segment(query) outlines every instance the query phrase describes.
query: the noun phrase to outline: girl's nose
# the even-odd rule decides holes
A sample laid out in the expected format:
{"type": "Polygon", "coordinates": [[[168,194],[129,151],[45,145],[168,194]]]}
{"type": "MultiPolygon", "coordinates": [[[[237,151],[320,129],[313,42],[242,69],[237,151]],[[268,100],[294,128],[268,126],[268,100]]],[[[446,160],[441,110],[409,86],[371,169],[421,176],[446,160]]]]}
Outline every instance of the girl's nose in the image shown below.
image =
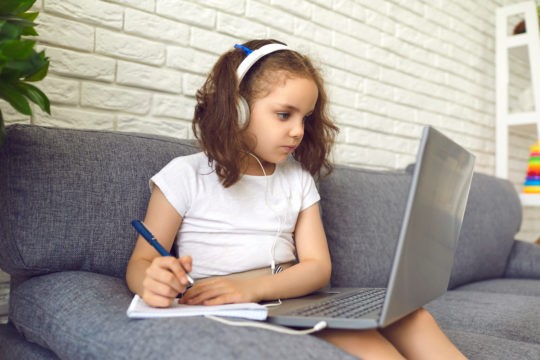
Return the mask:
{"type": "Polygon", "coordinates": [[[304,121],[303,119],[299,119],[299,120],[294,121],[293,126],[290,130],[289,135],[294,138],[299,138],[303,137],[304,131],[304,121]]]}

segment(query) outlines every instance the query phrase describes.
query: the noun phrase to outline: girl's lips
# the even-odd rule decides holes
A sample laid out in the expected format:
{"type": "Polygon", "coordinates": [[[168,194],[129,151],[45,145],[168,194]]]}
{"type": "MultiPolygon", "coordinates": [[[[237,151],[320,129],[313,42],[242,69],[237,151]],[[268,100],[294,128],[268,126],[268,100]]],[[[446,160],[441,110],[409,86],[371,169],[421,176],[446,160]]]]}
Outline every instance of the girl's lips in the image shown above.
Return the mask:
{"type": "Polygon", "coordinates": [[[296,146],[283,146],[283,149],[284,147],[287,151],[293,153],[296,148],[296,146]]]}

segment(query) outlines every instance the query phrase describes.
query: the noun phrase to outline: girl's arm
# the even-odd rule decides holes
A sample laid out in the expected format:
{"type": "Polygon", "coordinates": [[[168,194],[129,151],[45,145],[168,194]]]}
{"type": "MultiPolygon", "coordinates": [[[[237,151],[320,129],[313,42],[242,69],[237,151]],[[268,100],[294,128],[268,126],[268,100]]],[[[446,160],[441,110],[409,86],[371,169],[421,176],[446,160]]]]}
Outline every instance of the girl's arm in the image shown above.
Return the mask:
{"type": "MultiPolygon", "coordinates": [[[[171,305],[178,293],[184,292],[188,283],[185,273],[191,271],[191,257],[185,257],[178,259],[169,256],[165,257],[159,255],[155,249],[143,238],[139,236],[128,264],[126,274],[126,279],[129,289],[143,298],[148,305],[160,307],[166,307],[171,305]]],[[[167,200],[159,188],[155,187],[152,192],[144,222],[160,243],[166,250],[170,251],[183,219],[167,200]]]]}
{"type": "Polygon", "coordinates": [[[182,301],[191,304],[201,304],[212,305],[228,303],[249,302],[258,302],[264,300],[270,300],[302,296],[321,288],[328,284],[331,271],[331,261],[319,209],[318,203],[300,212],[295,229],[295,240],[299,263],[275,275],[269,275],[251,279],[242,280],[223,277],[212,278],[199,281],[188,291],[184,295],[182,301]]]}
{"type": "Polygon", "coordinates": [[[320,213],[319,202],[302,211],[299,215],[295,229],[295,243],[299,263],[276,275],[270,275],[264,278],[264,284],[261,285],[261,300],[271,300],[281,298],[288,298],[302,296],[328,285],[331,273],[331,261],[325,234],[320,213]]]}

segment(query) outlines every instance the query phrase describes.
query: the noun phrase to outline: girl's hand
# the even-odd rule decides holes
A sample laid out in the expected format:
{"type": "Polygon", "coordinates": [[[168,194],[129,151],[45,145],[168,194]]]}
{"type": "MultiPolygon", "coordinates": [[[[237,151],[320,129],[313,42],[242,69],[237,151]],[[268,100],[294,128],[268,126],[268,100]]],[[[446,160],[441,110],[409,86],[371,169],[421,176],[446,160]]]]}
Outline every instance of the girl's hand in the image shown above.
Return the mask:
{"type": "Polygon", "coordinates": [[[183,293],[186,289],[189,283],[185,273],[191,271],[192,264],[192,260],[190,256],[185,256],[180,258],[176,258],[171,256],[164,257],[158,257],[154,258],[151,264],[146,270],[144,279],[142,283],[143,287],[142,298],[147,305],[157,307],[167,307],[171,305],[179,293],[183,293]]]}
{"type": "Polygon", "coordinates": [[[257,295],[257,279],[232,279],[224,277],[216,277],[208,279],[199,280],[187,291],[179,301],[180,303],[192,305],[218,305],[234,303],[257,302],[261,300],[257,295]]]}

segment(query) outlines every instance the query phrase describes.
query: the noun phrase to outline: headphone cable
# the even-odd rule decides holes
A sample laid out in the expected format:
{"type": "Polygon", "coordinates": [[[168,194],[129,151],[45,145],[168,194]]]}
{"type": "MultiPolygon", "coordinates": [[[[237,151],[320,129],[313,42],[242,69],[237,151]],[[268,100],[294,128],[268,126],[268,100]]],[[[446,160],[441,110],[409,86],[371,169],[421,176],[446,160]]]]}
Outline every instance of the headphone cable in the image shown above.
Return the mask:
{"type": "Polygon", "coordinates": [[[205,315],[206,318],[216,321],[229,326],[244,327],[248,327],[259,328],[290,335],[306,335],[314,333],[322,330],[327,327],[327,323],[325,321],[321,321],[316,324],[311,328],[304,330],[297,330],[275,325],[260,322],[248,321],[234,321],[226,319],[212,315],[205,315]]]}

